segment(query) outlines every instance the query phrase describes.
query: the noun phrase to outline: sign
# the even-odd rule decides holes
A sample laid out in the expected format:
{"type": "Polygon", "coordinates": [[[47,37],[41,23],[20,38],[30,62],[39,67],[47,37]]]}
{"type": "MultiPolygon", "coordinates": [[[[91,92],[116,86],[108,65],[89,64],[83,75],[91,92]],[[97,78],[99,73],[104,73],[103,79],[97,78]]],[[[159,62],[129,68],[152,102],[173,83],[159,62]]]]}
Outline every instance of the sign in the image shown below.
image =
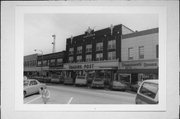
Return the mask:
{"type": "Polygon", "coordinates": [[[100,62],[96,62],[84,63],[86,62],[82,63],[70,63],[64,64],[64,69],[69,70],[90,70],[93,69],[91,70],[100,69],[114,69],[115,67],[118,68],[118,66],[119,62],[117,61],[102,61],[100,62]]]}
{"type": "Polygon", "coordinates": [[[131,61],[127,62],[121,62],[120,65],[120,69],[154,69],[158,68],[158,61],[154,61],[156,60],[152,61],[133,61],[129,62],[131,61]]]}

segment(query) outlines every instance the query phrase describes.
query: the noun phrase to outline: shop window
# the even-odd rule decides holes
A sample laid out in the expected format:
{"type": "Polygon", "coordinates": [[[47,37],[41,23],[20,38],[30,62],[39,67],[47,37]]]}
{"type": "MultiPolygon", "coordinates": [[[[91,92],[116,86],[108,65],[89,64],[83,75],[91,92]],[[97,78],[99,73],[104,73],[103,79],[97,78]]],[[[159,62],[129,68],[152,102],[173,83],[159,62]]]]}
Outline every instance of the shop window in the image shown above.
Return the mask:
{"type": "Polygon", "coordinates": [[[74,48],[70,48],[69,51],[69,55],[72,55],[74,51],[74,48]]]}
{"type": "Polygon", "coordinates": [[[133,58],[133,48],[131,47],[132,48],[128,48],[128,60],[132,60],[133,58]]]}
{"type": "Polygon", "coordinates": [[[73,62],[73,57],[69,57],[69,62],[73,62]]]}
{"type": "Polygon", "coordinates": [[[92,55],[86,55],[86,59],[87,63],[88,61],[92,61],[92,55]]]}
{"type": "Polygon", "coordinates": [[[99,43],[97,43],[96,46],[96,51],[102,51],[103,49],[103,43],[101,42],[99,43]]]}
{"type": "Polygon", "coordinates": [[[156,45],[156,58],[160,57],[159,56],[159,47],[160,46],[156,45]]]}
{"type": "Polygon", "coordinates": [[[115,60],[116,58],[116,52],[114,51],[112,52],[108,52],[108,60],[115,60]]]}
{"type": "Polygon", "coordinates": [[[99,61],[103,60],[103,53],[100,53],[96,54],[96,60],[99,61]]]}
{"type": "Polygon", "coordinates": [[[90,45],[86,45],[86,52],[92,52],[92,44],[88,44],[90,45]]]}
{"type": "Polygon", "coordinates": [[[140,46],[139,49],[139,59],[144,59],[144,46],[140,46]]]}
{"type": "Polygon", "coordinates": [[[77,56],[77,62],[82,62],[82,56],[77,56]]]}
{"type": "Polygon", "coordinates": [[[77,54],[81,54],[82,52],[82,46],[78,46],[80,47],[77,47],[77,54]]]}
{"type": "Polygon", "coordinates": [[[112,41],[108,41],[108,49],[116,49],[116,40],[110,40],[112,41]]]}

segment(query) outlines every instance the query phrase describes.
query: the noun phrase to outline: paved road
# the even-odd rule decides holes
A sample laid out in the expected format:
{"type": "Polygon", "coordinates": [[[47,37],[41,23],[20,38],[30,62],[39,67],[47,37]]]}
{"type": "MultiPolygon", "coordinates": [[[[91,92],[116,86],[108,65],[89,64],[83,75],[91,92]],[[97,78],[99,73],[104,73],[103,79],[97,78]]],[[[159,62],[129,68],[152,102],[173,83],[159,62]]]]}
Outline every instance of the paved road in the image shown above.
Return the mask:
{"type": "MultiPolygon", "coordinates": [[[[91,89],[84,87],[80,87],[61,85],[48,85],[47,88],[50,92],[50,98],[47,103],[50,104],[134,104],[135,98],[135,94],[127,92],[115,91],[106,90],[102,89],[91,89]]],[[[35,104],[42,104],[43,102],[41,97],[42,96],[37,94],[25,98],[24,101],[24,103],[35,104]]]]}

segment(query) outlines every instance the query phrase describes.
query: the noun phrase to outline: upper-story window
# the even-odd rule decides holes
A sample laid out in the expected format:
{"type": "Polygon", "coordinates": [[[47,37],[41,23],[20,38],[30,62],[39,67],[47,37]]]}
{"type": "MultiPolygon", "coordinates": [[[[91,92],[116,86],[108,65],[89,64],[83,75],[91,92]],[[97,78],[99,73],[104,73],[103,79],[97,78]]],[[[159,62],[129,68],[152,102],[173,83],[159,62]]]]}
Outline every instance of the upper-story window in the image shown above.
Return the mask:
{"type": "Polygon", "coordinates": [[[55,65],[55,59],[51,59],[50,61],[50,65],[53,66],[55,65]]]}
{"type": "Polygon", "coordinates": [[[69,57],[69,62],[73,62],[73,57],[69,57]]]}
{"type": "Polygon", "coordinates": [[[156,45],[156,58],[160,57],[159,56],[159,45],[156,45]]]}
{"type": "Polygon", "coordinates": [[[82,56],[77,56],[77,62],[82,62],[82,56]]]}
{"type": "Polygon", "coordinates": [[[86,59],[87,63],[88,61],[92,61],[92,55],[86,55],[86,59]]]}
{"type": "Polygon", "coordinates": [[[41,66],[41,63],[43,62],[39,61],[38,62],[38,66],[41,66]]]}
{"type": "Polygon", "coordinates": [[[58,58],[57,61],[57,65],[62,64],[63,63],[63,59],[62,58],[58,58]]]}
{"type": "Polygon", "coordinates": [[[108,49],[116,49],[116,40],[110,40],[112,41],[108,41],[108,49]]]}
{"type": "Polygon", "coordinates": [[[43,66],[47,66],[48,65],[47,60],[43,60],[43,66]]]}
{"type": "Polygon", "coordinates": [[[81,54],[82,52],[82,46],[78,46],[80,47],[77,47],[77,54],[81,54]]]}
{"type": "Polygon", "coordinates": [[[88,44],[87,46],[86,44],[86,52],[92,52],[92,44],[88,44]]]}
{"type": "Polygon", "coordinates": [[[139,59],[144,59],[144,46],[139,46],[139,59]]]}
{"type": "Polygon", "coordinates": [[[133,58],[133,48],[131,47],[132,48],[128,48],[128,60],[132,60],[133,58]]]}
{"type": "Polygon", "coordinates": [[[114,51],[112,52],[108,52],[108,60],[115,60],[116,58],[116,52],[114,51]]]}
{"type": "Polygon", "coordinates": [[[69,51],[69,55],[72,55],[74,52],[74,48],[70,48],[69,51]]]}
{"type": "Polygon", "coordinates": [[[99,43],[97,43],[96,46],[96,51],[102,51],[103,49],[103,43],[101,42],[99,43]]]}
{"type": "Polygon", "coordinates": [[[96,54],[96,60],[98,61],[103,60],[103,53],[100,53],[96,54]]]}

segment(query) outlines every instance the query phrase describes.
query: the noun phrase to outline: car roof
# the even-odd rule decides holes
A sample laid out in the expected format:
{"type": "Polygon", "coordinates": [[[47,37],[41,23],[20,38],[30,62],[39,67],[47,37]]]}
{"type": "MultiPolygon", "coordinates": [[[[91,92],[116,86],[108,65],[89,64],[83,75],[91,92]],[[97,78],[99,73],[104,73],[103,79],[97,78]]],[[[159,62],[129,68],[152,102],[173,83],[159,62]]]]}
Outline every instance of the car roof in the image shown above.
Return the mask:
{"type": "Polygon", "coordinates": [[[154,83],[158,84],[158,79],[149,79],[142,82],[154,83]]]}
{"type": "Polygon", "coordinates": [[[28,80],[24,80],[27,81],[38,81],[35,79],[26,79],[28,80]]]}

